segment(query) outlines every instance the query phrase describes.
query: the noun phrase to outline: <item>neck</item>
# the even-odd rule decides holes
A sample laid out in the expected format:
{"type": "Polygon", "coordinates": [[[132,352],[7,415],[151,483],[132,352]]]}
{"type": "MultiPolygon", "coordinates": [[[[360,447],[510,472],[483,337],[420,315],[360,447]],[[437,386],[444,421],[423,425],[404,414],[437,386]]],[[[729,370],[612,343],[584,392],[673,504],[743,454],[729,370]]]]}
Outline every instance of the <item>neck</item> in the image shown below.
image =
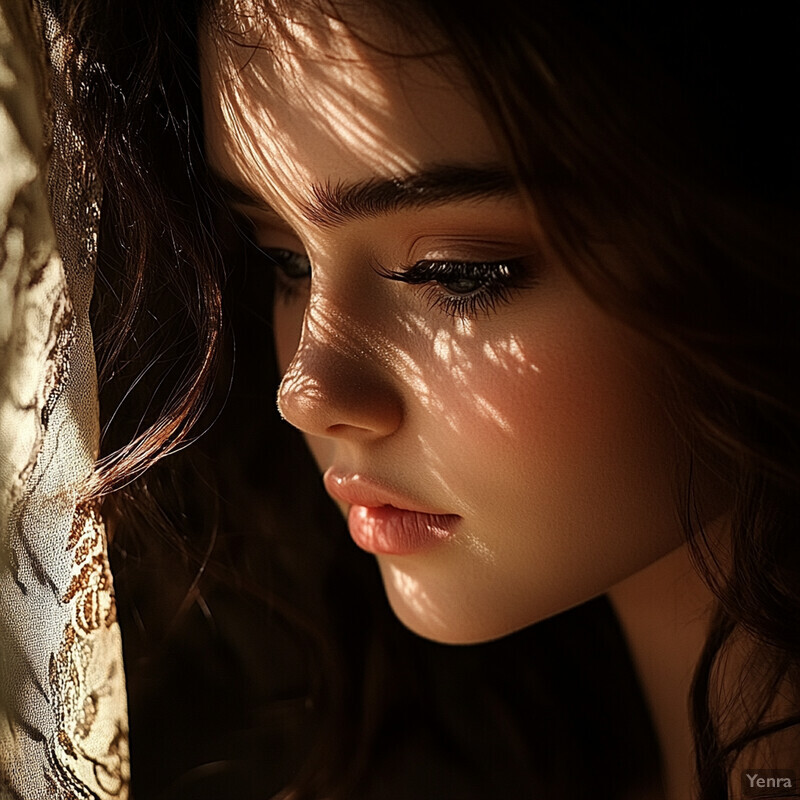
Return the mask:
{"type": "Polygon", "coordinates": [[[639,572],[612,587],[608,595],[622,626],[644,693],[659,741],[664,771],[664,787],[667,800],[685,800],[694,797],[694,761],[692,735],[689,722],[688,699],[692,677],[707,634],[714,599],[689,562],[687,545],[683,545],[639,572]]]}

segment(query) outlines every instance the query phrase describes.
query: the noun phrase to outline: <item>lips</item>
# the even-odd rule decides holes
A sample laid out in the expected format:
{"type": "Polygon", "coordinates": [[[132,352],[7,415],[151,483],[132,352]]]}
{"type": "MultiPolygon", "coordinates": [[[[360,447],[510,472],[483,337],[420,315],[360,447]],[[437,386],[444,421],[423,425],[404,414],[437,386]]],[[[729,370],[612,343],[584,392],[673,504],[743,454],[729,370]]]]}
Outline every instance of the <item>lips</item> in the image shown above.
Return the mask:
{"type": "Polygon", "coordinates": [[[410,555],[424,551],[453,536],[456,523],[461,519],[458,515],[442,513],[434,509],[427,508],[387,487],[358,474],[345,474],[330,468],[323,477],[326,489],[333,498],[350,506],[348,514],[348,526],[354,542],[363,549],[377,555],[410,555]]]}

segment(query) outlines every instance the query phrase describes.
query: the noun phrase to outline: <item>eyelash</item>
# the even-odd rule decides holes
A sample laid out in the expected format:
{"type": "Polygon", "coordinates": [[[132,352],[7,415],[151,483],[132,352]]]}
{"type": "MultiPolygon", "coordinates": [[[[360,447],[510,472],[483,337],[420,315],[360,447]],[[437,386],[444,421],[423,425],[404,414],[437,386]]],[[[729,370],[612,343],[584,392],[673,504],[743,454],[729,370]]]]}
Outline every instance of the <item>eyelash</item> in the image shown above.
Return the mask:
{"type": "MultiPolygon", "coordinates": [[[[377,273],[387,279],[425,288],[423,294],[431,309],[439,309],[448,316],[464,320],[490,316],[498,307],[511,301],[515,291],[528,285],[530,281],[524,281],[523,258],[492,262],[446,261],[422,260],[412,265],[395,270],[380,268],[377,273]],[[446,289],[447,284],[453,285],[460,281],[474,283],[476,288],[461,292],[446,289]]],[[[276,276],[276,295],[286,301],[302,292],[298,284],[310,276],[310,266],[307,256],[287,249],[273,248],[260,248],[274,268],[276,276]],[[298,268],[297,261],[304,262],[307,267],[298,268]]]]}
{"type": "Polygon", "coordinates": [[[389,279],[417,286],[426,286],[422,296],[428,301],[430,308],[439,308],[449,316],[464,320],[488,317],[497,310],[498,305],[507,304],[513,298],[515,290],[523,288],[522,278],[524,273],[522,259],[512,259],[495,262],[444,261],[424,260],[398,270],[380,270],[379,274],[389,279]],[[460,282],[473,282],[476,288],[461,292],[446,288],[448,284],[460,282]]]}

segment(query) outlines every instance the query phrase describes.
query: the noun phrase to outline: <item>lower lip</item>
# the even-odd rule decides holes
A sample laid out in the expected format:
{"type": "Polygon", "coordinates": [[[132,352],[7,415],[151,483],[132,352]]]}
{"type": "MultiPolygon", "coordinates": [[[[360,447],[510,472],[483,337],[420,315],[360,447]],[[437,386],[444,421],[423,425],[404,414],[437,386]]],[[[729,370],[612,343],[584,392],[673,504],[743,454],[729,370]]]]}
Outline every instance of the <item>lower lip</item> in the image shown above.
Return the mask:
{"type": "Polygon", "coordinates": [[[376,555],[409,555],[420,552],[452,537],[455,524],[460,518],[455,515],[436,515],[400,509],[391,506],[371,507],[352,505],[348,515],[348,525],[352,538],[360,548],[376,555]]]}

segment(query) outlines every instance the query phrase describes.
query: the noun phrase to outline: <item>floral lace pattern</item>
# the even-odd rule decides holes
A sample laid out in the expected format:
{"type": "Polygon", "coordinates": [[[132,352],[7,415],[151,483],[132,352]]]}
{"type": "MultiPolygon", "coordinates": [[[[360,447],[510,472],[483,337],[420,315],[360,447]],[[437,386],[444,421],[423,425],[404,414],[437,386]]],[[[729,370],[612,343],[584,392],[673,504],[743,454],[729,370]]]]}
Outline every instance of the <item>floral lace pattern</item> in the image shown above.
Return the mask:
{"type": "Polygon", "coordinates": [[[95,507],[80,501],[81,487],[93,469],[99,439],[96,376],[88,313],[92,290],[100,195],[68,113],[71,100],[63,55],[70,50],[48,8],[23,0],[0,0],[0,798],[121,799],[128,797],[127,719],[123,662],[104,527],[95,507]]]}
{"type": "Polygon", "coordinates": [[[104,721],[114,726],[99,737],[94,726],[103,723],[103,707],[124,693],[121,659],[117,657],[120,648],[111,575],[107,559],[105,533],[101,519],[92,506],[78,505],[68,543],[73,559],[73,572],[69,587],[62,600],[72,610],[72,619],[66,624],[58,652],[50,655],[49,682],[51,697],[58,698],[56,732],[48,746],[49,768],[45,774],[56,787],[61,783],[82,785],[76,773],[89,771],[82,782],[84,786],[95,784],[109,797],[123,797],[127,784],[128,758],[126,730],[120,718],[104,721]]]}

